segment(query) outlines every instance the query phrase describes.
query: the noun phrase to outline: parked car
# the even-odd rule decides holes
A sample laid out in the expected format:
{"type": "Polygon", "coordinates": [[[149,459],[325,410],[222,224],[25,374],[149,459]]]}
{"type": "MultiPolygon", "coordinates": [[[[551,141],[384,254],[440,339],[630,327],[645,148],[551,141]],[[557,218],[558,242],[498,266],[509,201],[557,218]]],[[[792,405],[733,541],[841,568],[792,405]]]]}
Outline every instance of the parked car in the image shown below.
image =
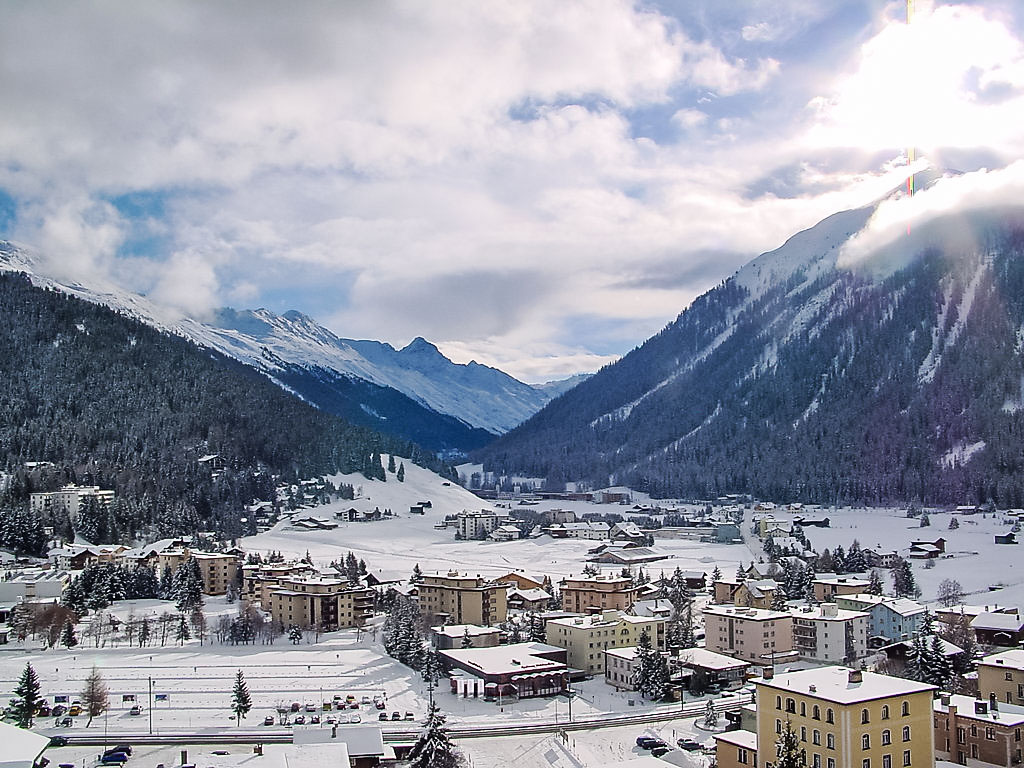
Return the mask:
{"type": "Polygon", "coordinates": [[[56,723],[57,727],[72,727],[74,722],[70,716],[65,716],[59,719],[56,723]]]}
{"type": "Polygon", "coordinates": [[[651,755],[654,757],[660,757],[673,750],[667,746],[658,746],[651,749],[651,755]]]}
{"type": "Polygon", "coordinates": [[[307,703],[305,706],[305,711],[308,713],[312,713],[317,711],[316,705],[312,703],[307,703]]]}
{"type": "Polygon", "coordinates": [[[266,726],[272,726],[275,724],[275,720],[273,716],[268,715],[264,718],[263,725],[266,726]]]}
{"type": "Polygon", "coordinates": [[[387,712],[380,712],[378,716],[378,720],[381,721],[388,721],[389,717],[387,712]]]}
{"type": "Polygon", "coordinates": [[[77,703],[73,703],[69,708],[67,714],[71,716],[76,716],[81,715],[82,711],[81,706],[77,703]]]}
{"type": "Polygon", "coordinates": [[[348,708],[351,709],[359,709],[360,707],[359,703],[354,701],[350,703],[348,708]]]}
{"type": "Polygon", "coordinates": [[[316,714],[313,714],[309,719],[310,724],[320,724],[321,720],[320,715],[316,714]]]}
{"type": "Polygon", "coordinates": [[[654,738],[646,735],[643,735],[636,738],[636,746],[643,748],[648,748],[644,746],[646,742],[652,741],[654,738]]]}
{"type": "Polygon", "coordinates": [[[374,704],[377,710],[382,710],[386,709],[386,703],[382,700],[377,700],[374,704]]]}
{"type": "Polygon", "coordinates": [[[51,710],[51,716],[56,717],[60,717],[66,714],[68,709],[66,705],[56,704],[51,710]]]}
{"type": "Polygon", "coordinates": [[[46,702],[42,702],[37,706],[35,715],[42,717],[49,717],[51,714],[51,708],[46,702]]]}
{"type": "Polygon", "coordinates": [[[301,725],[305,724],[306,720],[305,716],[301,714],[296,715],[293,721],[295,725],[301,725]]]}
{"type": "Polygon", "coordinates": [[[139,705],[133,705],[129,711],[129,716],[138,716],[142,714],[142,707],[139,705]]]}
{"type": "Polygon", "coordinates": [[[681,749],[688,751],[696,751],[701,749],[702,745],[693,739],[685,738],[681,738],[677,740],[677,746],[681,749]]]}
{"type": "MultiPolygon", "coordinates": [[[[324,701],[322,704],[322,711],[331,711],[334,706],[333,701],[324,701]]],[[[337,708],[339,709],[343,708],[340,704],[337,708]]]]}
{"type": "Polygon", "coordinates": [[[54,747],[58,747],[67,746],[68,742],[68,738],[64,736],[57,735],[50,738],[49,746],[54,747]]]}
{"type": "Polygon", "coordinates": [[[117,752],[113,753],[107,753],[100,757],[100,764],[105,765],[122,765],[128,760],[128,756],[124,753],[117,752]]]}
{"type": "Polygon", "coordinates": [[[131,745],[127,744],[120,744],[105,750],[104,754],[118,752],[122,752],[129,756],[133,755],[133,749],[131,745]]]}
{"type": "Polygon", "coordinates": [[[351,694],[347,694],[349,695],[346,695],[345,700],[348,702],[354,701],[357,698],[353,695],[351,694]]]}
{"type": "Polygon", "coordinates": [[[643,737],[637,739],[637,746],[645,750],[650,750],[656,747],[668,746],[665,742],[660,739],[652,737],[643,737]]]}
{"type": "Polygon", "coordinates": [[[298,712],[302,709],[302,705],[298,702],[292,702],[290,709],[292,713],[298,712]]]}
{"type": "Polygon", "coordinates": [[[334,716],[335,715],[331,715],[326,717],[325,722],[326,724],[333,725],[338,723],[338,717],[334,716]]]}
{"type": "Polygon", "coordinates": [[[360,700],[360,704],[364,705],[368,705],[371,704],[371,700],[369,696],[363,695],[360,700]]]}
{"type": "Polygon", "coordinates": [[[404,720],[408,721],[416,719],[414,713],[410,711],[406,711],[404,716],[404,720]]]}
{"type": "Polygon", "coordinates": [[[401,720],[401,714],[396,711],[392,713],[391,718],[392,721],[397,721],[401,720]]]}
{"type": "Polygon", "coordinates": [[[348,717],[348,722],[353,724],[361,722],[361,715],[357,714],[353,714],[348,717]]]}

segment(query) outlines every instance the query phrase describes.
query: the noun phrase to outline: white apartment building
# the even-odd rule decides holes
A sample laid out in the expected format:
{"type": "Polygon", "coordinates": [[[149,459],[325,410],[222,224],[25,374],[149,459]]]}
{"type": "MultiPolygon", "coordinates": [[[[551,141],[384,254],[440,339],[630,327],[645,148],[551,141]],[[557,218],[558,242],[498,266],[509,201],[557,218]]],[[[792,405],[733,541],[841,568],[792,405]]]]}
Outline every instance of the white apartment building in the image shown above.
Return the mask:
{"type": "Polygon", "coordinates": [[[793,624],[793,648],[805,659],[838,664],[852,664],[867,654],[867,643],[870,620],[868,613],[842,609],[833,603],[825,603],[815,607],[792,608],[793,624]]]}
{"type": "Polygon", "coordinates": [[[456,516],[456,527],[460,538],[466,540],[484,540],[499,527],[499,517],[496,513],[488,511],[481,511],[477,512],[463,511],[456,516]]]}
{"type": "Polygon", "coordinates": [[[38,492],[30,494],[30,510],[34,515],[48,510],[66,512],[73,522],[77,517],[82,499],[86,497],[94,497],[99,504],[106,506],[113,502],[115,494],[113,490],[103,490],[96,486],[83,486],[67,485],[57,491],[49,492],[38,492]]]}

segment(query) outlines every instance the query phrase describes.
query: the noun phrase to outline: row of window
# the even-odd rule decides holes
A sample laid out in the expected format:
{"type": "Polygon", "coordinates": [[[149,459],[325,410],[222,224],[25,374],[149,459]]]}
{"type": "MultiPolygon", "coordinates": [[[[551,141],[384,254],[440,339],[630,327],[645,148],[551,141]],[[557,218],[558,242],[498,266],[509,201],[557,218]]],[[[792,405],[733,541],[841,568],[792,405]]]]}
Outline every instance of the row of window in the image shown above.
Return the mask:
{"type": "MultiPolygon", "coordinates": [[[[881,732],[881,745],[885,746],[892,744],[892,732],[887,729],[881,732]]],[[[821,746],[821,732],[815,728],[811,733],[811,744],[821,746]]],[[[835,750],[835,736],[831,733],[826,733],[826,748],[835,750]]],[[[871,748],[871,738],[869,734],[861,735],[862,749],[867,750],[871,748]]],[[[908,742],[912,739],[910,726],[904,726],[902,730],[902,742],[908,742]]],[[[800,740],[806,743],[808,734],[806,726],[801,726],[799,733],[800,740]]],[[[781,734],[783,729],[782,719],[776,719],[776,733],[781,734]]]]}
{"type": "MultiPolygon", "coordinates": [[[[796,715],[797,710],[796,701],[788,697],[785,701],[785,712],[796,715]]],[[[903,701],[901,707],[901,716],[905,717],[910,715],[910,709],[909,702],[903,701]]],[[[890,709],[888,705],[883,705],[881,709],[881,720],[890,719],[890,709]]],[[[866,708],[861,711],[861,723],[866,724],[870,722],[870,712],[866,708]]],[[[819,705],[813,705],[811,717],[816,720],[822,719],[819,705]]],[[[834,724],[834,713],[832,708],[826,708],[826,722],[834,724]]],[[[807,717],[807,709],[806,702],[800,702],[799,713],[801,717],[807,717]]],[[[781,696],[776,696],[776,710],[783,710],[783,701],[781,696]]]]}

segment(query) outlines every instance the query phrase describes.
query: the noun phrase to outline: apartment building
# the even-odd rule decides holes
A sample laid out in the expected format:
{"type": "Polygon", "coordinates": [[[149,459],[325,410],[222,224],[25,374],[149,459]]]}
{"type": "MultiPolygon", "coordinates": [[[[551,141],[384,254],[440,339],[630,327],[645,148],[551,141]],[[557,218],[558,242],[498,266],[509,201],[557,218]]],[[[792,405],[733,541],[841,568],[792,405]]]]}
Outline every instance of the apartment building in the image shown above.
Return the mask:
{"type": "Polygon", "coordinates": [[[914,681],[841,667],[826,667],[772,676],[756,681],[756,732],[750,736],[737,736],[740,732],[716,736],[718,768],[761,768],[753,759],[756,752],[774,759],[776,742],[787,723],[797,736],[809,768],[932,768],[935,763],[933,733],[932,686],[914,681]]]}
{"type": "Polygon", "coordinates": [[[563,610],[577,613],[608,610],[629,611],[638,598],[641,588],[633,585],[629,578],[618,576],[595,576],[593,577],[567,578],[560,582],[563,610]]]}
{"type": "Polygon", "coordinates": [[[896,598],[865,593],[836,596],[835,603],[842,609],[866,612],[869,616],[868,637],[890,643],[911,639],[919,632],[926,610],[925,606],[907,598],[896,598]]]}
{"type": "Polygon", "coordinates": [[[1014,649],[988,656],[981,660],[977,665],[979,692],[982,698],[989,699],[994,696],[997,702],[1020,705],[1024,705],[1024,650],[1014,649]]]}
{"type": "Polygon", "coordinates": [[[261,604],[262,609],[270,613],[273,620],[287,627],[294,625],[304,629],[318,629],[322,631],[331,631],[342,628],[362,626],[373,614],[374,596],[373,589],[354,586],[347,580],[329,576],[304,574],[290,577],[282,577],[277,586],[265,588],[266,599],[261,604]]]}
{"type": "Polygon", "coordinates": [[[424,575],[418,586],[418,600],[421,611],[427,616],[446,617],[449,623],[489,626],[503,622],[507,617],[507,596],[508,584],[481,577],[451,571],[444,575],[424,575]]]}
{"type": "Polygon", "coordinates": [[[790,613],[763,609],[725,605],[708,605],[703,612],[705,624],[707,650],[760,664],[770,661],[793,656],[793,617],[790,613]]]}
{"type": "Polygon", "coordinates": [[[241,596],[244,603],[262,605],[265,601],[269,601],[270,590],[281,586],[283,581],[290,578],[316,574],[317,570],[306,562],[292,562],[284,563],[262,563],[242,566],[242,585],[241,596]]]}
{"type": "Polygon", "coordinates": [[[226,593],[230,584],[238,582],[241,566],[239,555],[228,553],[214,553],[195,550],[188,547],[168,549],[157,553],[155,568],[159,577],[167,567],[173,573],[190,558],[194,558],[199,566],[203,583],[203,593],[209,595],[221,595],[226,593]]]}
{"type": "Polygon", "coordinates": [[[591,674],[603,673],[605,666],[605,649],[620,648],[638,645],[642,632],[648,632],[653,648],[662,651],[666,648],[666,621],[662,618],[632,616],[616,610],[606,610],[596,615],[549,620],[546,624],[546,640],[547,644],[567,649],[567,664],[572,668],[583,670],[591,674]]]}
{"type": "Polygon", "coordinates": [[[934,720],[934,741],[936,757],[963,765],[974,766],[1003,766],[1007,768],[1022,764],[1022,729],[1024,725],[1024,707],[979,700],[963,695],[945,695],[933,702],[934,720]]]}
{"type": "Polygon", "coordinates": [[[111,490],[103,490],[96,486],[85,486],[67,485],[57,491],[49,492],[38,492],[30,494],[30,511],[34,514],[40,514],[47,511],[56,512],[62,511],[68,514],[72,521],[76,520],[82,499],[92,496],[101,506],[108,506],[115,500],[115,492],[111,490]]]}
{"type": "Polygon", "coordinates": [[[481,540],[485,539],[498,528],[504,518],[500,518],[496,513],[488,511],[481,511],[477,512],[463,511],[456,516],[456,528],[459,538],[466,540],[481,540]]]}
{"type": "Polygon", "coordinates": [[[825,603],[815,607],[804,607],[792,609],[793,621],[793,648],[805,659],[840,664],[850,664],[866,655],[869,623],[869,614],[862,612],[842,609],[833,603],[825,603]]]}

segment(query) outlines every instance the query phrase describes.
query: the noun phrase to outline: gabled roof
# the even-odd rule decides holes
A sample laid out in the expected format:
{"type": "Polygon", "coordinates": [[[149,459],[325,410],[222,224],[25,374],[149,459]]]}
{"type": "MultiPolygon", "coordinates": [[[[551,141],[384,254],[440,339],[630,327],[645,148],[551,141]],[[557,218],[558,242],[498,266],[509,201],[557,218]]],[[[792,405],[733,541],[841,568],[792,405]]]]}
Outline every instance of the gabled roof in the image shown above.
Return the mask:
{"type": "Polygon", "coordinates": [[[973,619],[970,624],[971,628],[976,630],[980,629],[984,630],[1018,632],[1024,630],[1024,619],[1017,615],[1004,613],[991,613],[985,612],[980,614],[973,619]]]}

